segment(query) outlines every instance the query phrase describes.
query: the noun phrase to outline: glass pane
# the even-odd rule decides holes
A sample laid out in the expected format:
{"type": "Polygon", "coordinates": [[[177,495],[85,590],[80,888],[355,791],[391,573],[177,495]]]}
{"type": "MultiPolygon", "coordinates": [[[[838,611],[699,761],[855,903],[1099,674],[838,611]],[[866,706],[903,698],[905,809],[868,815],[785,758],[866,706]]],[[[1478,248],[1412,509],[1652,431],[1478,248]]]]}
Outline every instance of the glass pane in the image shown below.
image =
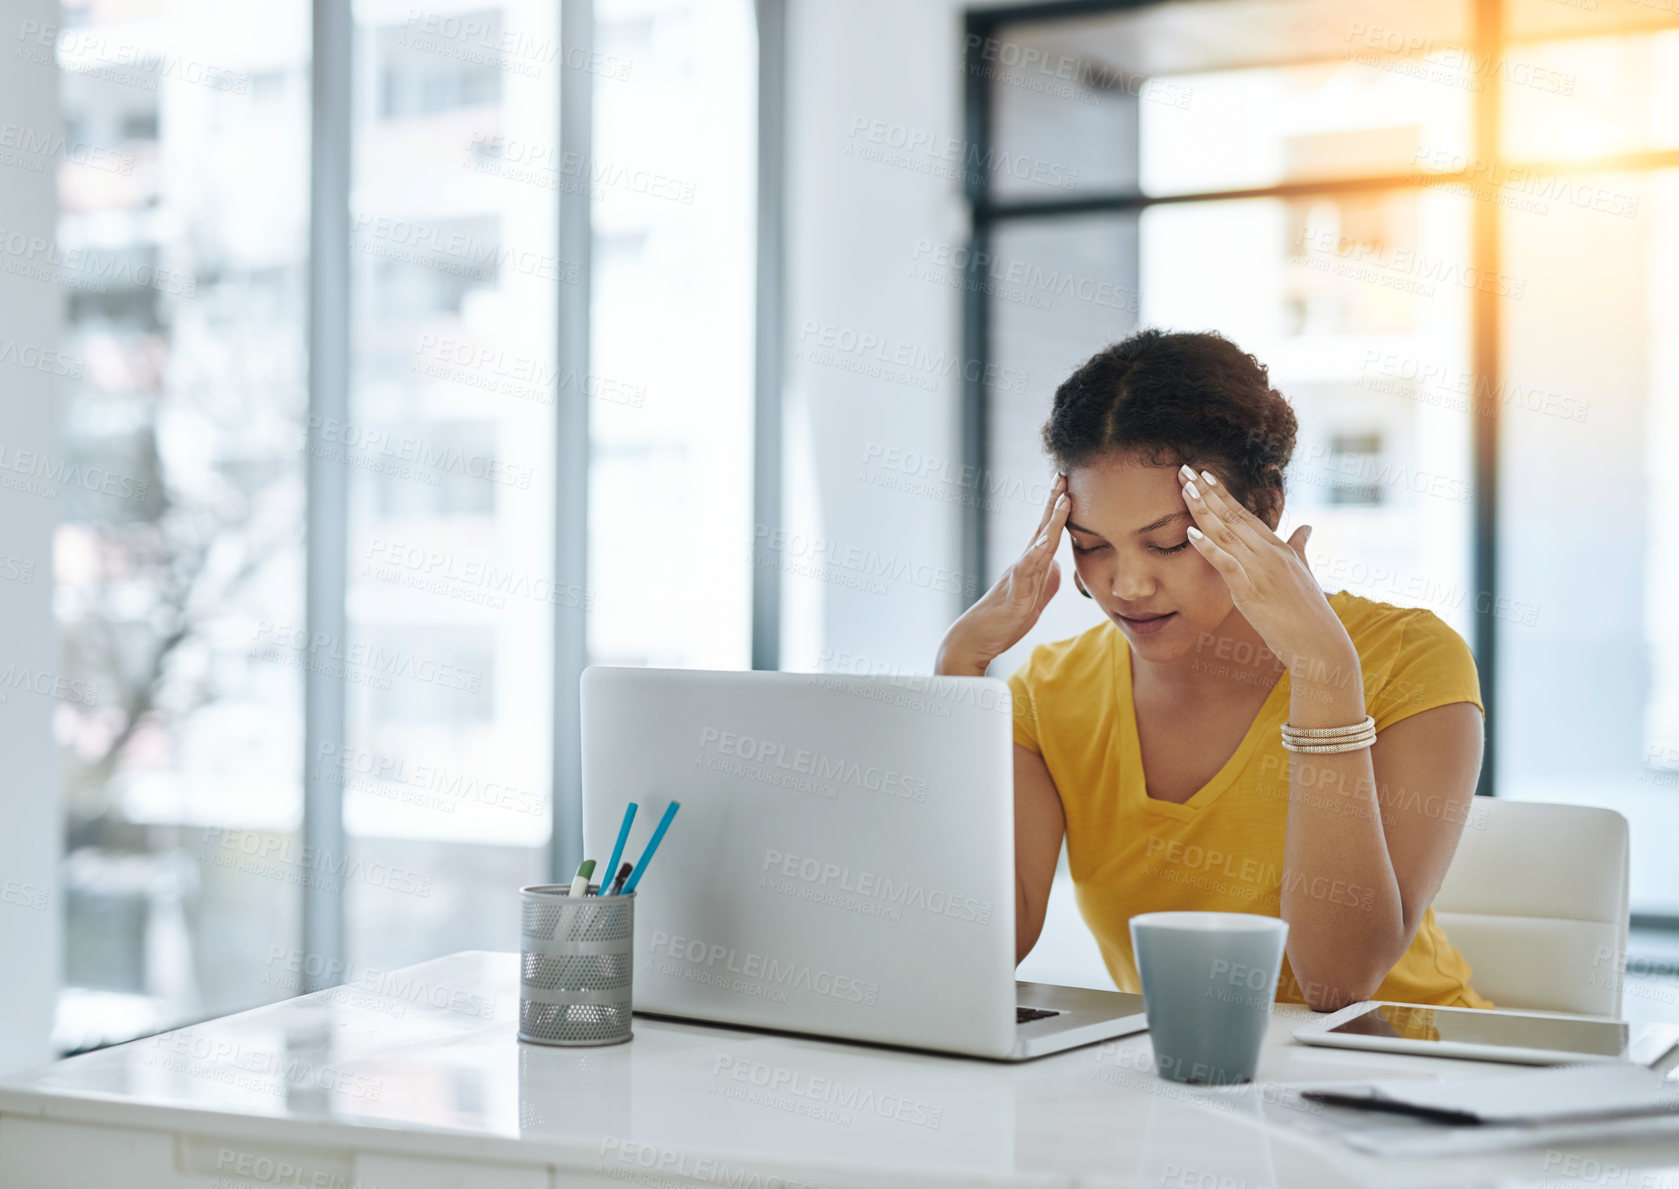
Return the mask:
{"type": "Polygon", "coordinates": [[[1507,36],[1514,40],[1544,36],[1601,34],[1679,26],[1679,6],[1664,0],[1631,0],[1625,3],[1607,3],[1602,0],[1504,0],[1504,24],[1507,36]]]}
{"type": "Polygon", "coordinates": [[[592,373],[589,562],[591,587],[614,595],[596,602],[589,618],[589,652],[596,663],[742,669],[750,665],[752,494],[756,47],[753,9],[748,0],[664,0],[660,3],[601,0],[597,5],[597,47],[607,60],[634,67],[596,80],[592,373]]]}
{"type": "Polygon", "coordinates": [[[69,691],[54,708],[66,780],[65,982],[54,1039],[64,1049],[101,1044],[286,997],[298,989],[272,955],[296,951],[300,917],[296,885],[271,877],[269,859],[300,852],[302,673],[276,645],[302,620],[303,425],[306,363],[304,324],[308,197],[309,6],[301,0],[222,8],[183,0],[141,0],[135,3],[66,3],[63,29],[17,70],[59,71],[66,128],[63,142],[44,140],[39,165],[58,173],[67,305],[62,386],[64,462],[85,478],[60,484],[52,579],[69,691]]]}
{"type": "Polygon", "coordinates": [[[392,0],[357,0],[351,256],[353,307],[350,413],[346,426],[320,426],[312,448],[346,467],[349,481],[349,640],[342,663],[347,685],[347,732],[343,753],[310,759],[342,788],[349,854],[328,875],[346,896],[348,978],[466,948],[517,948],[517,887],[546,877],[552,721],[552,630],[557,608],[581,605],[583,594],[555,587],[552,568],[555,399],[568,380],[555,364],[556,290],[579,275],[556,251],[558,55],[555,5],[528,0],[415,8],[392,0]]]}
{"type": "Polygon", "coordinates": [[[1469,202],[1455,195],[1407,191],[1379,195],[1198,203],[1150,208],[1142,217],[1142,315],[1146,324],[1216,328],[1268,366],[1271,381],[1293,404],[1300,427],[1286,482],[1282,536],[1304,522],[1315,526],[1307,554],[1322,586],[1398,605],[1429,607],[1469,639],[1475,604],[1469,562],[1473,486],[1466,329],[1476,275],[1468,264],[1469,202]],[[1209,287],[1209,275],[1223,275],[1229,282],[1209,287]]]}
{"type": "Polygon", "coordinates": [[[1167,82],[1186,98],[1182,104],[1148,103],[1141,107],[1141,187],[1146,194],[1175,194],[1271,186],[1283,183],[1367,175],[1390,176],[1463,169],[1470,145],[1470,94],[1477,81],[1458,50],[1449,46],[1415,59],[1367,48],[1362,39],[1353,39],[1347,61],[1172,77],[1167,82]]]}
{"type": "Polygon", "coordinates": [[[1513,47],[1508,58],[1522,61],[1527,69],[1507,68],[1503,73],[1503,153],[1518,160],[1570,159],[1679,147],[1679,29],[1645,35],[1555,42],[1513,47]]]}
{"type": "MultiPolygon", "coordinates": [[[[1051,198],[1080,193],[1135,190],[1159,195],[1263,186],[1304,179],[1439,171],[1432,161],[1464,154],[1468,144],[1468,101],[1483,80],[1461,48],[1468,30],[1461,0],[1415,3],[1308,0],[1204,0],[1200,2],[1146,5],[1078,19],[1005,25],[992,36],[971,35],[966,46],[968,69],[989,82],[994,122],[994,150],[985,163],[968,147],[966,165],[984,165],[998,199],[1051,198]]],[[[909,131],[876,149],[955,155],[959,146],[909,131]]]]}
{"type": "Polygon", "coordinates": [[[1679,869],[1673,864],[1671,841],[1679,832],[1679,638],[1672,623],[1672,592],[1679,581],[1679,535],[1671,515],[1679,500],[1671,454],[1679,433],[1679,343],[1670,331],[1679,316],[1679,170],[1651,175],[1601,175],[1580,179],[1605,191],[1630,195],[1638,204],[1635,218],[1559,201],[1542,209],[1511,208],[1503,237],[1509,268],[1529,278],[1526,298],[1507,308],[1503,354],[1506,384],[1499,564],[1506,603],[1498,675],[1499,795],[1609,806],[1628,816],[1632,830],[1632,911],[1679,914],[1679,869]]]}
{"type": "MultiPolygon", "coordinates": [[[[987,388],[990,423],[989,467],[970,493],[986,509],[988,568],[980,589],[987,589],[1028,546],[1047,500],[1053,467],[1042,447],[1041,432],[1059,384],[1098,349],[1130,332],[1137,323],[1137,221],[1134,215],[1092,215],[1005,223],[996,228],[987,272],[991,310],[992,367],[987,388]]],[[[1023,663],[1037,643],[1067,638],[1101,619],[1100,611],[1072,590],[1072,552],[1065,540],[1059,554],[1064,584],[1027,637],[992,663],[990,673],[1005,676],[1023,663]]]]}
{"type": "Polygon", "coordinates": [[[1088,53],[1064,46],[1064,24],[1007,26],[992,36],[969,35],[966,68],[986,80],[990,90],[995,151],[983,162],[976,147],[884,124],[860,135],[877,143],[857,146],[860,155],[914,169],[917,154],[948,167],[951,179],[969,184],[983,171],[995,200],[1065,197],[1082,193],[1135,190],[1137,181],[1138,108],[1146,102],[1178,102],[1184,97],[1171,86],[1111,69],[1088,53]]]}

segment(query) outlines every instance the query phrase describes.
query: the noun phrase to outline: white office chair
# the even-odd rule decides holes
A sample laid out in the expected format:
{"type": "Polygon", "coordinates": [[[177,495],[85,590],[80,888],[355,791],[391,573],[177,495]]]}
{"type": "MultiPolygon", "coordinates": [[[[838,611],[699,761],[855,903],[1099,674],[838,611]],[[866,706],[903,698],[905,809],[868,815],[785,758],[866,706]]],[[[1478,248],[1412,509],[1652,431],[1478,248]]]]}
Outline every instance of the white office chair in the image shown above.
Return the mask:
{"type": "Polygon", "coordinates": [[[1616,1016],[1621,1012],[1623,970],[1629,923],[1629,833],[1626,819],[1613,809],[1476,797],[1448,873],[1433,903],[1437,922],[1472,967],[1471,986],[1499,1007],[1616,1016]]]}

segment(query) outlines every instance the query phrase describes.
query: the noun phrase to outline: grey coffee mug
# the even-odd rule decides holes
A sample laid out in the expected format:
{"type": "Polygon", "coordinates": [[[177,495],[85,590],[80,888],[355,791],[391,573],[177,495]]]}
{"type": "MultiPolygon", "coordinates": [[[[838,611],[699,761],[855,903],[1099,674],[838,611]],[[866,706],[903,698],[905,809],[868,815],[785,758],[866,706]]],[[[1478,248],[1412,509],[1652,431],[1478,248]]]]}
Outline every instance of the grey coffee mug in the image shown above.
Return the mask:
{"type": "Polygon", "coordinates": [[[1183,911],[1140,914],[1130,919],[1130,930],[1157,1072],[1166,1079],[1181,1082],[1223,1085],[1252,1082],[1268,1025],[1288,929],[1282,919],[1255,914],[1183,911]]]}

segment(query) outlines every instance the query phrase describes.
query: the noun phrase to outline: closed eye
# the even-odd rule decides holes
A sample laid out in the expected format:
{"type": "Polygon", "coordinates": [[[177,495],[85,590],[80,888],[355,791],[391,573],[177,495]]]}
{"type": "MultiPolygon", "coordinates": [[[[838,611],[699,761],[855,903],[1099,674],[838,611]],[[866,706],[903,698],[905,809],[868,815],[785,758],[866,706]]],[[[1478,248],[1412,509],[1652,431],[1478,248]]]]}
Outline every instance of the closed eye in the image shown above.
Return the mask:
{"type": "MultiPolygon", "coordinates": [[[[1158,554],[1168,555],[1180,552],[1189,547],[1190,543],[1187,539],[1177,545],[1168,547],[1150,545],[1149,548],[1158,554]]],[[[1106,544],[1082,547],[1075,542],[1072,545],[1073,552],[1077,554],[1091,554],[1107,548],[1106,544]]]]}

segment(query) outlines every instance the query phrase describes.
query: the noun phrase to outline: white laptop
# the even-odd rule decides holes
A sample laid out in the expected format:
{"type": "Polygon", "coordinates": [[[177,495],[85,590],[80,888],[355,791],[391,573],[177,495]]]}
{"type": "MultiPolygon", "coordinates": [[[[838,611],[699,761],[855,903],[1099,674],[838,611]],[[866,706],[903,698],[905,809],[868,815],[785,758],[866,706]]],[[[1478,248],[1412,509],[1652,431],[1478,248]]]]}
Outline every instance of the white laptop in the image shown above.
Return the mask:
{"type": "Polygon", "coordinates": [[[890,677],[591,666],[581,677],[583,829],[586,855],[607,861],[627,802],[640,806],[624,855],[636,858],[671,798],[682,805],[636,893],[635,1011],[1006,1060],[1022,1060],[1144,1030],[1141,996],[1015,981],[1012,737],[1008,685],[994,678],[890,677]]]}

